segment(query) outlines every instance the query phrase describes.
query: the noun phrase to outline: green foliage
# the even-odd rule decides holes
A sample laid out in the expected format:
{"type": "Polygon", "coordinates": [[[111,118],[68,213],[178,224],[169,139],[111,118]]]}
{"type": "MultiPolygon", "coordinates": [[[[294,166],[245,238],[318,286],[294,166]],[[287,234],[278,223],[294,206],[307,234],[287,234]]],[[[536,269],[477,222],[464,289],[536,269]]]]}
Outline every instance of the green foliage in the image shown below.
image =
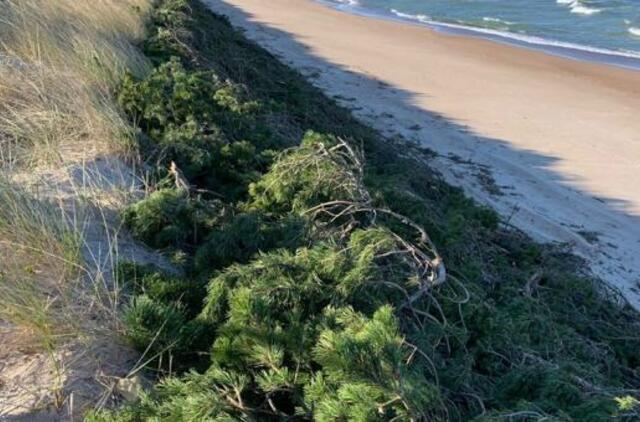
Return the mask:
{"type": "Polygon", "coordinates": [[[193,317],[200,312],[202,305],[202,299],[206,293],[206,283],[195,281],[191,278],[172,274],[168,274],[152,266],[141,266],[134,263],[122,262],[118,265],[117,272],[119,281],[123,284],[130,295],[145,295],[152,300],[167,304],[177,304],[184,309],[187,317],[193,317]]]}
{"type": "Polygon", "coordinates": [[[439,407],[441,398],[437,387],[428,381],[415,365],[410,367],[405,364],[411,349],[406,346],[399,332],[399,326],[390,306],[382,306],[369,319],[349,308],[334,309],[328,308],[325,314],[326,320],[325,325],[312,352],[315,361],[321,365],[322,369],[305,388],[305,400],[309,408],[314,410],[314,419],[321,421],[350,420],[356,421],[387,420],[395,418],[407,420],[426,416],[430,410],[439,407]]]}
{"type": "Polygon", "coordinates": [[[344,247],[329,243],[320,243],[311,248],[300,248],[294,253],[284,250],[264,254],[248,264],[231,266],[211,280],[201,319],[210,325],[219,327],[212,349],[212,361],[225,369],[233,369],[252,378],[244,396],[251,412],[275,412],[262,407],[271,400],[280,413],[290,414],[295,411],[313,414],[316,407],[328,415],[336,405],[368,420],[364,415],[386,415],[420,414],[440,405],[437,389],[424,378],[424,372],[416,367],[408,368],[404,362],[409,353],[398,333],[398,328],[390,307],[383,304],[393,298],[398,288],[412,291],[415,287],[401,261],[395,262],[395,278],[382,282],[383,266],[391,266],[383,256],[396,246],[395,238],[382,228],[354,232],[344,247]],[[326,380],[326,390],[320,395],[318,380],[326,380]],[[317,394],[305,399],[306,390],[313,391],[317,394]],[[365,314],[373,314],[373,320],[368,323],[365,314]],[[331,359],[331,348],[339,349],[331,359]],[[317,367],[327,370],[325,374],[318,372],[317,367]]]}
{"type": "Polygon", "coordinates": [[[124,108],[140,126],[143,157],[163,168],[173,159],[197,190],[222,193],[220,202],[173,189],[161,189],[126,212],[125,219],[137,237],[158,248],[182,248],[188,255],[184,276],[172,276],[147,268],[127,272],[132,300],[125,319],[130,338],[141,349],[179,361],[181,370],[198,369],[162,379],[150,393],[118,412],[93,414],[94,420],[138,421],[143,420],[434,420],[633,420],[638,414],[640,318],[616,293],[578,272],[581,262],[556,248],[536,244],[519,233],[502,229],[495,213],[470,201],[462,192],[443,183],[424,163],[430,155],[403,143],[399,145],[363,126],[295,73],[234,30],[225,19],[210,13],[196,0],[159,0],[146,49],[157,61],[157,71],[144,81],[125,80],[120,98],[124,108]],[[377,213],[311,215],[308,209],[336,199],[381,208],[408,216],[427,231],[446,262],[449,278],[439,287],[427,288],[413,258],[415,234],[404,218],[390,218],[377,213]],[[345,154],[341,139],[362,141],[363,156],[345,154]],[[205,363],[193,356],[208,356],[205,363]]]}
{"type": "Polygon", "coordinates": [[[123,320],[127,328],[126,336],[138,350],[143,351],[148,349],[152,352],[162,353],[172,350],[180,340],[180,333],[187,321],[183,311],[177,305],[168,305],[153,299],[146,295],[137,295],[125,311],[123,320]]]}
{"type": "Polygon", "coordinates": [[[293,249],[304,244],[307,239],[306,222],[302,219],[290,216],[275,220],[255,212],[248,212],[236,215],[230,220],[211,233],[197,251],[195,257],[195,268],[198,273],[207,274],[215,270],[221,269],[235,262],[245,263],[257,252],[280,248],[293,249]]]}
{"type": "Polygon", "coordinates": [[[618,406],[621,411],[632,411],[640,408],[640,400],[628,395],[623,397],[616,397],[615,400],[617,402],[618,406]]]}
{"type": "Polygon", "coordinates": [[[156,7],[152,10],[148,26],[148,35],[143,44],[143,48],[145,55],[151,59],[154,64],[161,64],[167,62],[171,57],[183,55],[187,52],[185,48],[185,44],[181,42],[180,37],[185,35],[182,29],[187,23],[189,19],[186,11],[189,5],[189,0],[174,0],[157,2],[156,7]]]}
{"type": "Polygon", "coordinates": [[[173,370],[187,369],[193,367],[200,367],[202,359],[198,352],[207,348],[212,341],[210,327],[195,319],[202,307],[202,299],[206,292],[206,283],[201,282],[196,278],[167,274],[152,266],[142,266],[131,263],[123,262],[118,265],[117,271],[118,279],[131,297],[131,301],[124,311],[123,318],[126,337],[136,349],[145,354],[148,363],[156,362],[173,370]]]}
{"type": "Polygon", "coordinates": [[[270,214],[302,213],[313,206],[335,199],[352,200],[358,199],[353,185],[344,181],[349,179],[349,168],[345,163],[331,159],[328,152],[338,141],[333,137],[312,132],[308,132],[303,139],[300,146],[287,152],[274,164],[269,172],[261,179],[250,186],[250,194],[251,198],[250,207],[270,214]]]}
{"type": "MultiPolygon", "coordinates": [[[[181,380],[167,380],[159,387],[154,409],[146,417],[165,411],[175,417],[189,413],[190,417],[217,417],[292,414],[313,415],[315,407],[328,418],[332,411],[370,420],[366,415],[388,416],[417,415],[439,405],[437,389],[428,381],[419,366],[408,368],[404,362],[411,351],[404,343],[391,307],[383,305],[383,287],[375,286],[380,275],[378,256],[394,246],[392,235],[377,229],[370,229],[370,233],[356,232],[344,249],[329,243],[319,244],[310,249],[302,248],[293,253],[283,250],[267,253],[246,265],[233,265],[211,280],[205,307],[197,321],[216,330],[216,338],[211,350],[213,364],[204,375],[192,374],[181,380]],[[353,309],[360,309],[373,315],[371,319],[353,309]],[[318,384],[322,379],[325,386],[321,393],[318,384]],[[314,392],[305,399],[306,390],[314,392]],[[356,308],[342,308],[350,303],[356,308]]],[[[154,344],[153,349],[174,347],[163,334],[172,330],[179,334],[172,339],[182,344],[184,318],[179,308],[158,305],[146,296],[138,296],[135,305],[126,315],[128,325],[137,324],[137,336],[129,335],[139,344],[154,344]]],[[[406,289],[411,289],[410,281],[399,279],[398,283],[406,282],[406,289]]]]}
{"type": "Polygon", "coordinates": [[[137,350],[143,353],[146,364],[150,366],[157,364],[160,369],[176,370],[180,371],[192,368],[202,368],[202,357],[199,352],[212,341],[210,327],[198,320],[188,320],[187,312],[180,302],[165,302],[152,298],[145,294],[140,294],[132,298],[131,302],[125,309],[123,313],[123,322],[125,326],[125,336],[137,350]]]}
{"type": "Polygon", "coordinates": [[[304,388],[305,399],[297,410],[299,416],[314,414],[318,420],[385,420],[394,416],[406,418],[417,409],[425,410],[437,403],[438,393],[419,373],[411,374],[402,369],[402,361],[409,353],[403,344],[390,308],[383,308],[370,320],[350,309],[329,310],[327,317],[336,328],[323,330],[319,344],[312,352],[327,369],[310,378],[298,368],[294,371],[284,366],[285,355],[275,346],[253,345],[249,357],[254,366],[253,373],[255,377],[253,382],[246,376],[247,372],[221,368],[214,363],[204,374],[192,373],[180,379],[170,378],[159,384],[151,398],[143,397],[140,403],[124,412],[117,420],[128,420],[126,415],[137,414],[131,421],[159,417],[175,420],[200,420],[224,418],[249,419],[258,415],[269,417],[270,411],[254,407],[265,401],[261,396],[266,394],[277,407],[288,390],[304,388]],[[329,357],[335,347],[342,352],[338,358],[329,357]]]}
{"type": "Polygon", "coordinates": [[[138,82],[130,75],[125,78],[118,98],[122,107],[143,131],[142,146],[147,155],[167,167],[170,162],[175,162],[189,180],[226,196],[234,197],[242,193],[248,183],[256,179],[260,171],[269,161],[270,153],[258,148],[270,134],[255,118],[260,106],[257,102],[245,100],[244,90],[241,86],[221,81],[212,71],[192,71],[185,69],[177,58],[173,58],[153,71],[145,80],[138,82]]]}
{"type": "Polygon", "coordinates": [[[302,248],[293,253],[285,250],[264,254],[250,264],[230,267],[211,281],[203,316],[208,321],[224,320],[228,310],[232,309],[228,324],[234,323],[234,316],[238,318],[237,324],[242,325],[256,317],[252,312],[259,312],[262,318],[286,321],[295,314],[301,318],[313,317],[319,313],[329,304],[340,305],[353,301],[364,305],[375,300],[373,296],[375,289],[372,285],[379,271],[374,263],[375,255],[366,248],[357,248],[353,243],[343,250],[329,244],[320,244],[310,249],[302,248]]]}
{"type": "Polygon", "coordinates": [[[207,201],[191,196],[184,190],[164,188],[154,192],[140,202],[134,204],[126,209],[123,214],[123,220],[134,236],[150,246],[157,248],[178,248],[199,243],[211,230],[221,218],[224,212],[224,207],[218,201],[207,201]]]}

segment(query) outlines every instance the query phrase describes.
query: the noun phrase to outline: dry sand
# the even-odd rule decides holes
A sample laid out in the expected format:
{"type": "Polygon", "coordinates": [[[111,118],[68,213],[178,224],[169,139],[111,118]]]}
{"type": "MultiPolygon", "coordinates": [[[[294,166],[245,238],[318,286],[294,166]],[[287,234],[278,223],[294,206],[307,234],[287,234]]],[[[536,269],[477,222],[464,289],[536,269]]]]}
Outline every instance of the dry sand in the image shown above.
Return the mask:
{"type": "MultiPolygon", "coordinates": [[[[113,277],[115,264],[120,260],[154,265],[167,271],[177,271],[161,254],[138,243],[121,226],[118,215],[121,209],[144,195],[144,185],[137,172],[118,157],[97,154],[90,150],[82,152],[83,160],[68,159],[54,168],[41,168],[12,174],[12,181],[38,198],[55,203],[68,220],[75,222],[75,226],[81,234],[81,247],[83,266],[83,283],[71,291],[71,282],[65,279],[63,287],[57,287],[47,268],[34,270],[40,277],[33,280],[38,288],[51,285],[49,300],[55,316],[60,312],[64,324],[71,314],[75,327],[69,328],[78,338],[66,338],[52,350],[43,347],[42,338],[25,327],[12,325],[0,319],[0,421],[79,421],[86,410],[98,405],[111,405],[116,395],[125,396],[122,386],[131,385],[132,378],[125,378],[139,362],[140,355],[119,338],[118,328],[108,305],[107,297],[113,298],[119,289],[113,277]],[[73,301],[63,296],[73,294],[73,301]]],[[[0,259],[4,259],[8,246],[0,240],[0,259]]]]}
{"type": "Polygon", "coordinates": [[[226,15],[251,38],[300,71],[316,85],[354,111],[354,115],[390,136],[400,134],[440,153],[433,163],[449,182],[464,188],[471,197],[498,210],[509,222],[539,240],[570,243],[577,254],[587,258],[597,276],[620,288],[634,305],[640,308],[640,87],[640,72],[571,60],[480,39],[440,33],[424,27],[348,14],[309,0],[206,0],[213,10],[226,15]]]}

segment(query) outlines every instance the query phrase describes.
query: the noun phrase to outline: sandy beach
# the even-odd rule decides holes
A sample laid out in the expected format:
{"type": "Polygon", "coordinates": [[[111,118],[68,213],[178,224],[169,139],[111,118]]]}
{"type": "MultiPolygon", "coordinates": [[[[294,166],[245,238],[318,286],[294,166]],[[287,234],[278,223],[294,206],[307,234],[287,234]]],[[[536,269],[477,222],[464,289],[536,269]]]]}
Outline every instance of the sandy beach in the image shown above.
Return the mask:
{"type": "Polygon", "coordinates": [[[390,136],[402,135],[408,140],[418,142],[438,153],[432,164],[450,182],[461,187],[475,199],[496,209],[510,223],[541,241],[570,243],[575,253],[589,260],[594,273],[621,289],[633,304],[640,306],[640,172],[640,73],[610,66],[567,59],[485,40],[441,33],[420,26],[344,13],[310,0],[207,0],[215,12],[228,15],[234,25],[244,28],[248,36],[297,69],[360,118],[390,136]]]}

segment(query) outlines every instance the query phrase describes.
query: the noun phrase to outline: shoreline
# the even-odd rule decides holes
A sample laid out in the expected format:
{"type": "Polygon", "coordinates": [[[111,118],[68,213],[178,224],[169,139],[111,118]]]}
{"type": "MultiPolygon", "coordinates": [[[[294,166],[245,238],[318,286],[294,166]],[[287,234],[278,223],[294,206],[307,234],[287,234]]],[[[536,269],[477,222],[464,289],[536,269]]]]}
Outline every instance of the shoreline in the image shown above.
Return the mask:
{"type": "Polygon", "coordinates": [[[619,51],[544,38],[533,35],[520,34],[496,29],[477,27],[460,23],[448,22],[417,18],[408,15],[404,16],[397,14],[380,12],[354,4],[341,4],[325,0],[313,0],[317,3],[343,13],[351,14],[367,18],[383,20],[421,27],[446,34],[463,36],[491,41],[499,44],[526,49],[532,51],[542,52],[552,56],[589,63],[607,65],[629,70],[640,71],[640,53],[619,51]]]}
{"type": "Polygon", "coordinates": [[[570,60],[485,40],[439,33],[425,27],[367,18],[334,10],[311,0],[271,0],[267,6],[262,0],[205,0],[216,12],[227,15],[234,26],[244,29],[246,35],[294,68],[365,123],[389,137],[398,136],[432,149],[437,156],[428,164],[443,175],[446,181],[461,188],[473,199],[496,210],[508,224],[525,232],[540,242],[553,242],[569,245],[572,252],[587,260],[594,275],[619,288],[636,308],[640,308],[640,260],[640,147],[640,73],[609,66],[570,60]]]}

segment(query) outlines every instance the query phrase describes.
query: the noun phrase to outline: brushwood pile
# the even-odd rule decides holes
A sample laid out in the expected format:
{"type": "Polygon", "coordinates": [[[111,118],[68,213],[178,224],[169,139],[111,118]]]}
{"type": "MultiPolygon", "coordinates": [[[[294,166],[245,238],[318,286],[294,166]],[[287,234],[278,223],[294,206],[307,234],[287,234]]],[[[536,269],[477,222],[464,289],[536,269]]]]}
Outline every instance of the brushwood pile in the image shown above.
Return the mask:
{"type": "Polygon", "coordinates": [[[149,21],[148,37],[142,47],[156,68],[143,79],[128,75],[120,86],[119,104],[138,130],[136,147],[150,173],[151,193],[123,212],[123,222],[139,241],[166,254],[180,271],[175,274],[122,261],[117,271],[127,300],[122,313],[126,337],[145,357],[147,376],[156,384],[135,401],[115,410],[95,412],[87,417],[93,421],[316,420],[320,421],[499,420],[638,420],[640,317],[617,293],[581,272],[582,263],[560,247],[542,246],[504,225],[493,211],[477,205],[429,170],[430,151],[395,140],[384,139],[267,52],[251,42],[197,0],[158,0],[149,21]]]}

